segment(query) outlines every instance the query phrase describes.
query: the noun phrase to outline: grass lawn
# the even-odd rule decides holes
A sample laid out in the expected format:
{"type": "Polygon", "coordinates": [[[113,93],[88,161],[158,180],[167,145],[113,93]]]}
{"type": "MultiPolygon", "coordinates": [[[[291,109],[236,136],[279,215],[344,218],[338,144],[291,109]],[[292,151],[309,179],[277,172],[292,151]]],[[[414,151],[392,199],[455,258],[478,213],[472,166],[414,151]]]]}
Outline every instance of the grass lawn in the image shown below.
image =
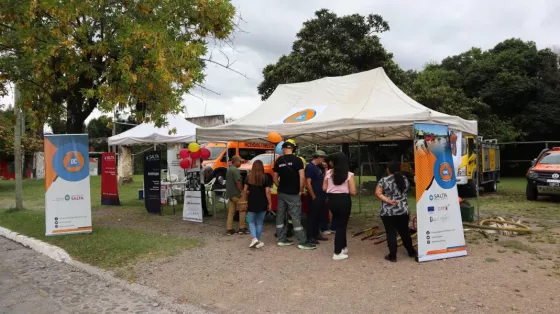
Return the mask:
{"type": "MultiPolygon", "coordinates": [[[[91,177],[91,192],[94,230],[92,234],[83,234],[45,237],[44,191],[44,180],[24,180],[24,205],[26,209],[22,211],[7,210],[14,204],[14,181],[0,181],[0,225],[15,231],[41,240],[63,248],[75,259],[93,265],[109,269],[116,269],[133,263],[140,259],[152,258],[175,254],[183,250],[192,248],[201,244],[201,240],[158,231],[152,232],[117,226],[105,226],[105,221],[116,220],[112,214],[96,215],[96,211],[102,211],[100,196],[100,176],[91,177]]],[[[129,217],[133,219],[139,218],[154,220],[167,220],[175,217],[155,216],[147,214],[142,201],[138,200],[137,190],[142,186],[142,176],[137,176],[132,184],[127,185],[119,190],[122,207],[112,207],[111,211],[120,218],[129,217]]]]}

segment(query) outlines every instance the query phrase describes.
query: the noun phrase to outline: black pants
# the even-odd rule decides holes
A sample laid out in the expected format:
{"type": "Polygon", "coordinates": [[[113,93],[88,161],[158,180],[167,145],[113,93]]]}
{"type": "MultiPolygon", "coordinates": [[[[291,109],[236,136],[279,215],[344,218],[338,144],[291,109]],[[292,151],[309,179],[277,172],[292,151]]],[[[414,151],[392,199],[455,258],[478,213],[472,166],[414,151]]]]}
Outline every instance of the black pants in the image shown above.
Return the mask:
{"type": "Polygon", "coordinates": [[[334,245],[334,254],[340,254],[343,248],[347,247],[347,227],[351,211],[352,202],[349,194],[345,193],[339,194],[328,194],[330,208],[333,215],[333,220],[336,221],[336,230],[334,245]]]}
{"type": "Polygon", "coordinates": [[[416,252],[413,246],[409,228],[408,224],[409,220],[409,214],[393,216],[381,216],[385,228],[386,234],[387,242],[390,254],[389,255],[391,259],[396,259],[397,249],[397,232],[401,237],[402,242],[403,240],[403,245],[406,249],[409,255],[415,255],[416,252]]]}
{"type": "Polygon", "coordinates": [[[325,209],[326,199],[322,197],[318,197],[314,200],[311,199],[311,197],[308,197],[308,201],[309,207],[308,205],[307,222],[307,239],[309,240],[314,239],[319,236],[320,230],[320,226],[322,218],[321,215],[325,215],[325,209]]]}
{"type": "Polygon", "coordinates": [[[206,200],[205,185],[203,184],[200,185],[201,189],[201,204],[203,212],[205,216],[209,215],[209,213],[207,207],[206,200]]]}

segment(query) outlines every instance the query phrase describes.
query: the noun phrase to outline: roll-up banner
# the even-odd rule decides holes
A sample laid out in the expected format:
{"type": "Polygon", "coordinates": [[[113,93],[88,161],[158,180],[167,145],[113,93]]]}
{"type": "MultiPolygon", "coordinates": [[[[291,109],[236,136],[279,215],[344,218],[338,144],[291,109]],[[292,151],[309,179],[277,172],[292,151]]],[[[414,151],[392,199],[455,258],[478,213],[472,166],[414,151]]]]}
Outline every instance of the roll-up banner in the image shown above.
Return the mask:
{"type": "Polygon", "coordinates": [[[414,138],[417,211],[418,243],[418,258],[420,262],[467,255],[460,210],[456,181],[456,175],[448,126],[432,124],[414,124],[414,138]]]}
{"type": "Polygon", "coordinates": [[[79,233],[92,233],[92,228],[89,165],[88,134],[66,134],[64,135],[45,135],[44,140],[45,180],[45,198],[46,236],[79,233]]]}
{"type": "Polygon", "coordinates": [[[101,205],[120,205],[120,201],[118,191],[117,179],[116,158],[116,154],[112,152],[106,152],[101,155],[102,160],[101,185],[101,205]]]}
{"type": "Polygon", "coordinates": [[[198,168],[189,169],[186,175],[186,182],[184,200],[183,215],[183,219],[187,221],[199,222],[203,222],[202,197],[201,186],[202,182],[201,177],[201,167],[196,167],[198,168]]]}
{"type": "Polygon", "coordinates": [[[161,214],[161,153],[158,151],[150,151],[144,153],[144,191],[145,207],[148,212],[154,214],[161,214]]]}

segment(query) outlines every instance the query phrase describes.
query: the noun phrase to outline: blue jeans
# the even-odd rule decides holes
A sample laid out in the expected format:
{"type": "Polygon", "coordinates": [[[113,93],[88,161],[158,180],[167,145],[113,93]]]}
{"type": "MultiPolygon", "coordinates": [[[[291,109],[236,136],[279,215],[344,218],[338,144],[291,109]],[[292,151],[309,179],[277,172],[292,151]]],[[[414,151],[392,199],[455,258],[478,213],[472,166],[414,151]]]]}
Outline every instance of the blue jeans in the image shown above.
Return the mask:
{"type": "Polygon", "coordinates": [[[259,212],[247,212],[247,216],[250,232],[253,238],[255,238],[259,240],[261,240],[262,232],[266,211],[263,211],[259,212]]]}

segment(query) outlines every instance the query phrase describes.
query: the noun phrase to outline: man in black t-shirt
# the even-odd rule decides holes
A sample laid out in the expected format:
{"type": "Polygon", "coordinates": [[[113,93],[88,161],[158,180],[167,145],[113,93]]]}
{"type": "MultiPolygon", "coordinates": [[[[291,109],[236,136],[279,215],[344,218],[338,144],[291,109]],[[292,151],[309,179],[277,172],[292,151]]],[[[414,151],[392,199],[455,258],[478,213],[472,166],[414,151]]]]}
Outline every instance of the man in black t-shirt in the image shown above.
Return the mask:
{"type": "Polygon", "coordinates": [[[304,169],[304,165],[300,158],[293,155],[294,144],[286,141],[282,146],[284,155],[279,158],[275,163],[274,168],[274,182],[278,187],[278,206],[276,220],[276,233],[278,237],[278,246],[288,246],[294,243],[287,239],[287,217],[288,211],[291,216],[295,234],[299,243],[297,248],[309,250],[317,248],[314,244],[308,243],[306,235],[301,222],[301,196],[305,184],[304,169]]]}

